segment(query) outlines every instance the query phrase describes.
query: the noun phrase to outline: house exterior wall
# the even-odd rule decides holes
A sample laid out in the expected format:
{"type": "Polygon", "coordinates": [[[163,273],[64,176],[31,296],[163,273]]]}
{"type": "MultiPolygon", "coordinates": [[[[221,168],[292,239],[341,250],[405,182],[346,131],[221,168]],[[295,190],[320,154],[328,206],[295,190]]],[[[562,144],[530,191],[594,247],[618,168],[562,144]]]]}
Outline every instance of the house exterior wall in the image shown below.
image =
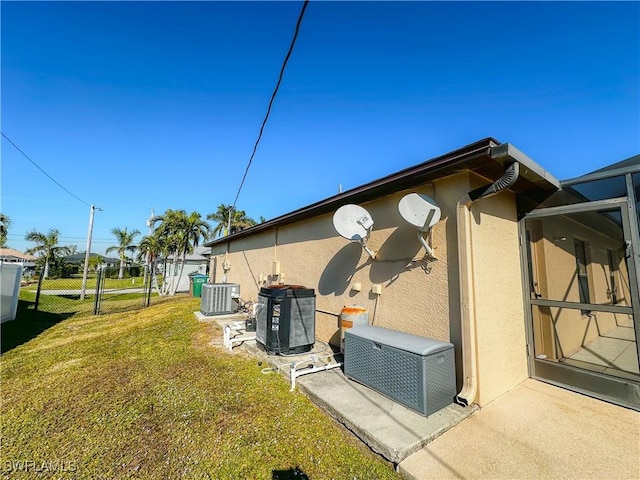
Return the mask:
{"type": "MultiPolygon", "coordinates": [[[[457,384],[462,385],[460,302],[457,252],[456,207],[458,200],[471,189],[488,182],[470,173],[462,173],[362,204],[371,214],[375,223],[367,245],[378,254],[374,260],[356,243],[350,243],[335,232],[331,213],[233,241],[228,247],[224,243],[212,246],[211,282],[222,282],[223,263],[228,261],[227,281],[241,284],[241,297],[245,300],[256,299],[260,288],[275,280],[302,285],[316,290],[316,334],[319,339],[339,345],[338,315],[344,306],[359,305],[368,309],[370,323],[380,326],[442,341],[450,341],[456,346],[457,384]],[[428,262],[422,260],[425,252],[418,239],[416,229],[401,218],[397,206],[400,199],[409,192],[425,193],[435,199],[442,211],[441,220],[432,228],[432,247],[437,260],[428,262]],[[278,260],[282,278],[273,279],[273,262],[278,260]],[[382,295],[372,294],[372,285],[382,285],[382,295]],[[351,287],[360,282],[362,289],[358,292],[351,287]]],[[[524,323],[515,199],[509,192],[474,203],[472,233],[478,326],[480,400],[484,405],[527,378],[524,323]]]]}
{"type": "Polygon", "coordinates": [[[528,370],[526,344],[525,317],[523,306],[522,278],[519,260],[519,239],[515,195],[510,192],[503,192],[498,195],[477,201],[472,207],[472,237],[473,279],[475,287],[476,332],[478,364],[478,395],[476,402],[482,407],[528,378],[528,370]]]}

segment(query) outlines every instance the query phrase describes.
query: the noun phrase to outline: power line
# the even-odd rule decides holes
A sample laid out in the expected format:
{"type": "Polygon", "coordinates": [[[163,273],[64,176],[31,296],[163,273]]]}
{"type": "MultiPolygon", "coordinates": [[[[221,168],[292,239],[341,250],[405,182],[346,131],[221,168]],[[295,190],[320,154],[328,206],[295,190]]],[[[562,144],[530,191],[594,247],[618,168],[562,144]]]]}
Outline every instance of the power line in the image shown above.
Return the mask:
{"type": "Polygon", "coordinates": [[[3,133],[5,132],[0,132],[3,137],[18,151],[45,175],[57,185],[66,192],[77,200],[86,205],[89,206],[91,205],[89,204],[78,197],[71,192],[63,186],[50,175],[43,169],[24,152],[10,139],[3,133]]]}
{"type": "MultiPolygon", "coordinates": [[[[86,237],[70,236],[58,236],[59,240],[64,241],[86,240],[86,237]]],[[[25,237],[17,233],[8,233],[7,237],[14,239],[22,239],[25,237]]],[[[94,236],[94,240],[98,241],[111,242],[115,242],[115,238],[95,238],[94,236]]]]}
{"type": "Polygon", "coordinates": [[[305,0],[300,13],[289,49],[286,55],[280,71],[278,80],[269,102],[266,114],[261,126],[258,137],[253,148],[253,151],[251,155],[246,168],[237,193],[232,206],[234,210],[244,183],[261,139],[266,124],[269,117],[272,106],[280,86],[286,66],[291,55],[296,41],[304,14],[310,0],[305,0]]]}

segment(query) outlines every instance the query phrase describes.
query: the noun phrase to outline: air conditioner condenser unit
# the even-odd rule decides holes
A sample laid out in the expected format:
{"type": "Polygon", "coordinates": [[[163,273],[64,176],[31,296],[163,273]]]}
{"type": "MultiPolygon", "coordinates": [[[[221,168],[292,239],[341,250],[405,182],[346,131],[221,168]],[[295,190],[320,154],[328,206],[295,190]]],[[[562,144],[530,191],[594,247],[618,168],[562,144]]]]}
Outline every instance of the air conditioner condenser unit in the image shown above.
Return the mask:
{"type": "Polygon", "coordinates": [[[236,299],[240,297],[240,284],[220,283],[212,284],[208,283],[202,285],[201,304],[200,310],[203,315],[208,316],[227,314],[234,313],[237,307],[236,299]]]}

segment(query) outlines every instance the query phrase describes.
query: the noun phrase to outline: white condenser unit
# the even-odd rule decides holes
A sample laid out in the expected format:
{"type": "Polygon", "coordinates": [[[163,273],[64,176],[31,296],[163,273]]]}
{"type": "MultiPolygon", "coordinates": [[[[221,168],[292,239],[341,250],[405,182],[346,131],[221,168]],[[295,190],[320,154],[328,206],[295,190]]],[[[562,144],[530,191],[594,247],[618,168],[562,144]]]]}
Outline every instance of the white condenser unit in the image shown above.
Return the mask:
{"type": "Polygon", "coordinates": [[[240,297],[240,285],[229,283],[216,283],[214,284],[208,283],[202,285],[201,302],[201,306],[200,310],[203,315],[208,316],[235,313],[237,302],[234,300],[240,297]]]}

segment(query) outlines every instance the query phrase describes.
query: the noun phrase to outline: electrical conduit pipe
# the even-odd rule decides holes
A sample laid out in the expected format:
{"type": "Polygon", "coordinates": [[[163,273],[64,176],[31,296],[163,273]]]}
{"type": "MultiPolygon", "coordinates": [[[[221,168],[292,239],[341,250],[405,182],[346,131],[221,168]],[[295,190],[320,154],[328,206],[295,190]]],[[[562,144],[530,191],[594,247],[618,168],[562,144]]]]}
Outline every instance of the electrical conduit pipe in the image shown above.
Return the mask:
{"type": "Polygon", "coordinates": [[[477,365],[476,332],[475,292],[473,272],[472,244],[470,222],[472,204],[476,201],[496,194],[512,186],[519,177],[519,162],[513,162],[505,170],[502,176],[493,183],[487,186],[481,187],[466,194],[458,201],[456,209],[456,217],[458,236],[458,250],[461,320],[461,331],[463,366],[463,385],[461,390],[455,398],[456,403],[463,406],[467,406],[475,401],[477,394],[477,365]]]}

